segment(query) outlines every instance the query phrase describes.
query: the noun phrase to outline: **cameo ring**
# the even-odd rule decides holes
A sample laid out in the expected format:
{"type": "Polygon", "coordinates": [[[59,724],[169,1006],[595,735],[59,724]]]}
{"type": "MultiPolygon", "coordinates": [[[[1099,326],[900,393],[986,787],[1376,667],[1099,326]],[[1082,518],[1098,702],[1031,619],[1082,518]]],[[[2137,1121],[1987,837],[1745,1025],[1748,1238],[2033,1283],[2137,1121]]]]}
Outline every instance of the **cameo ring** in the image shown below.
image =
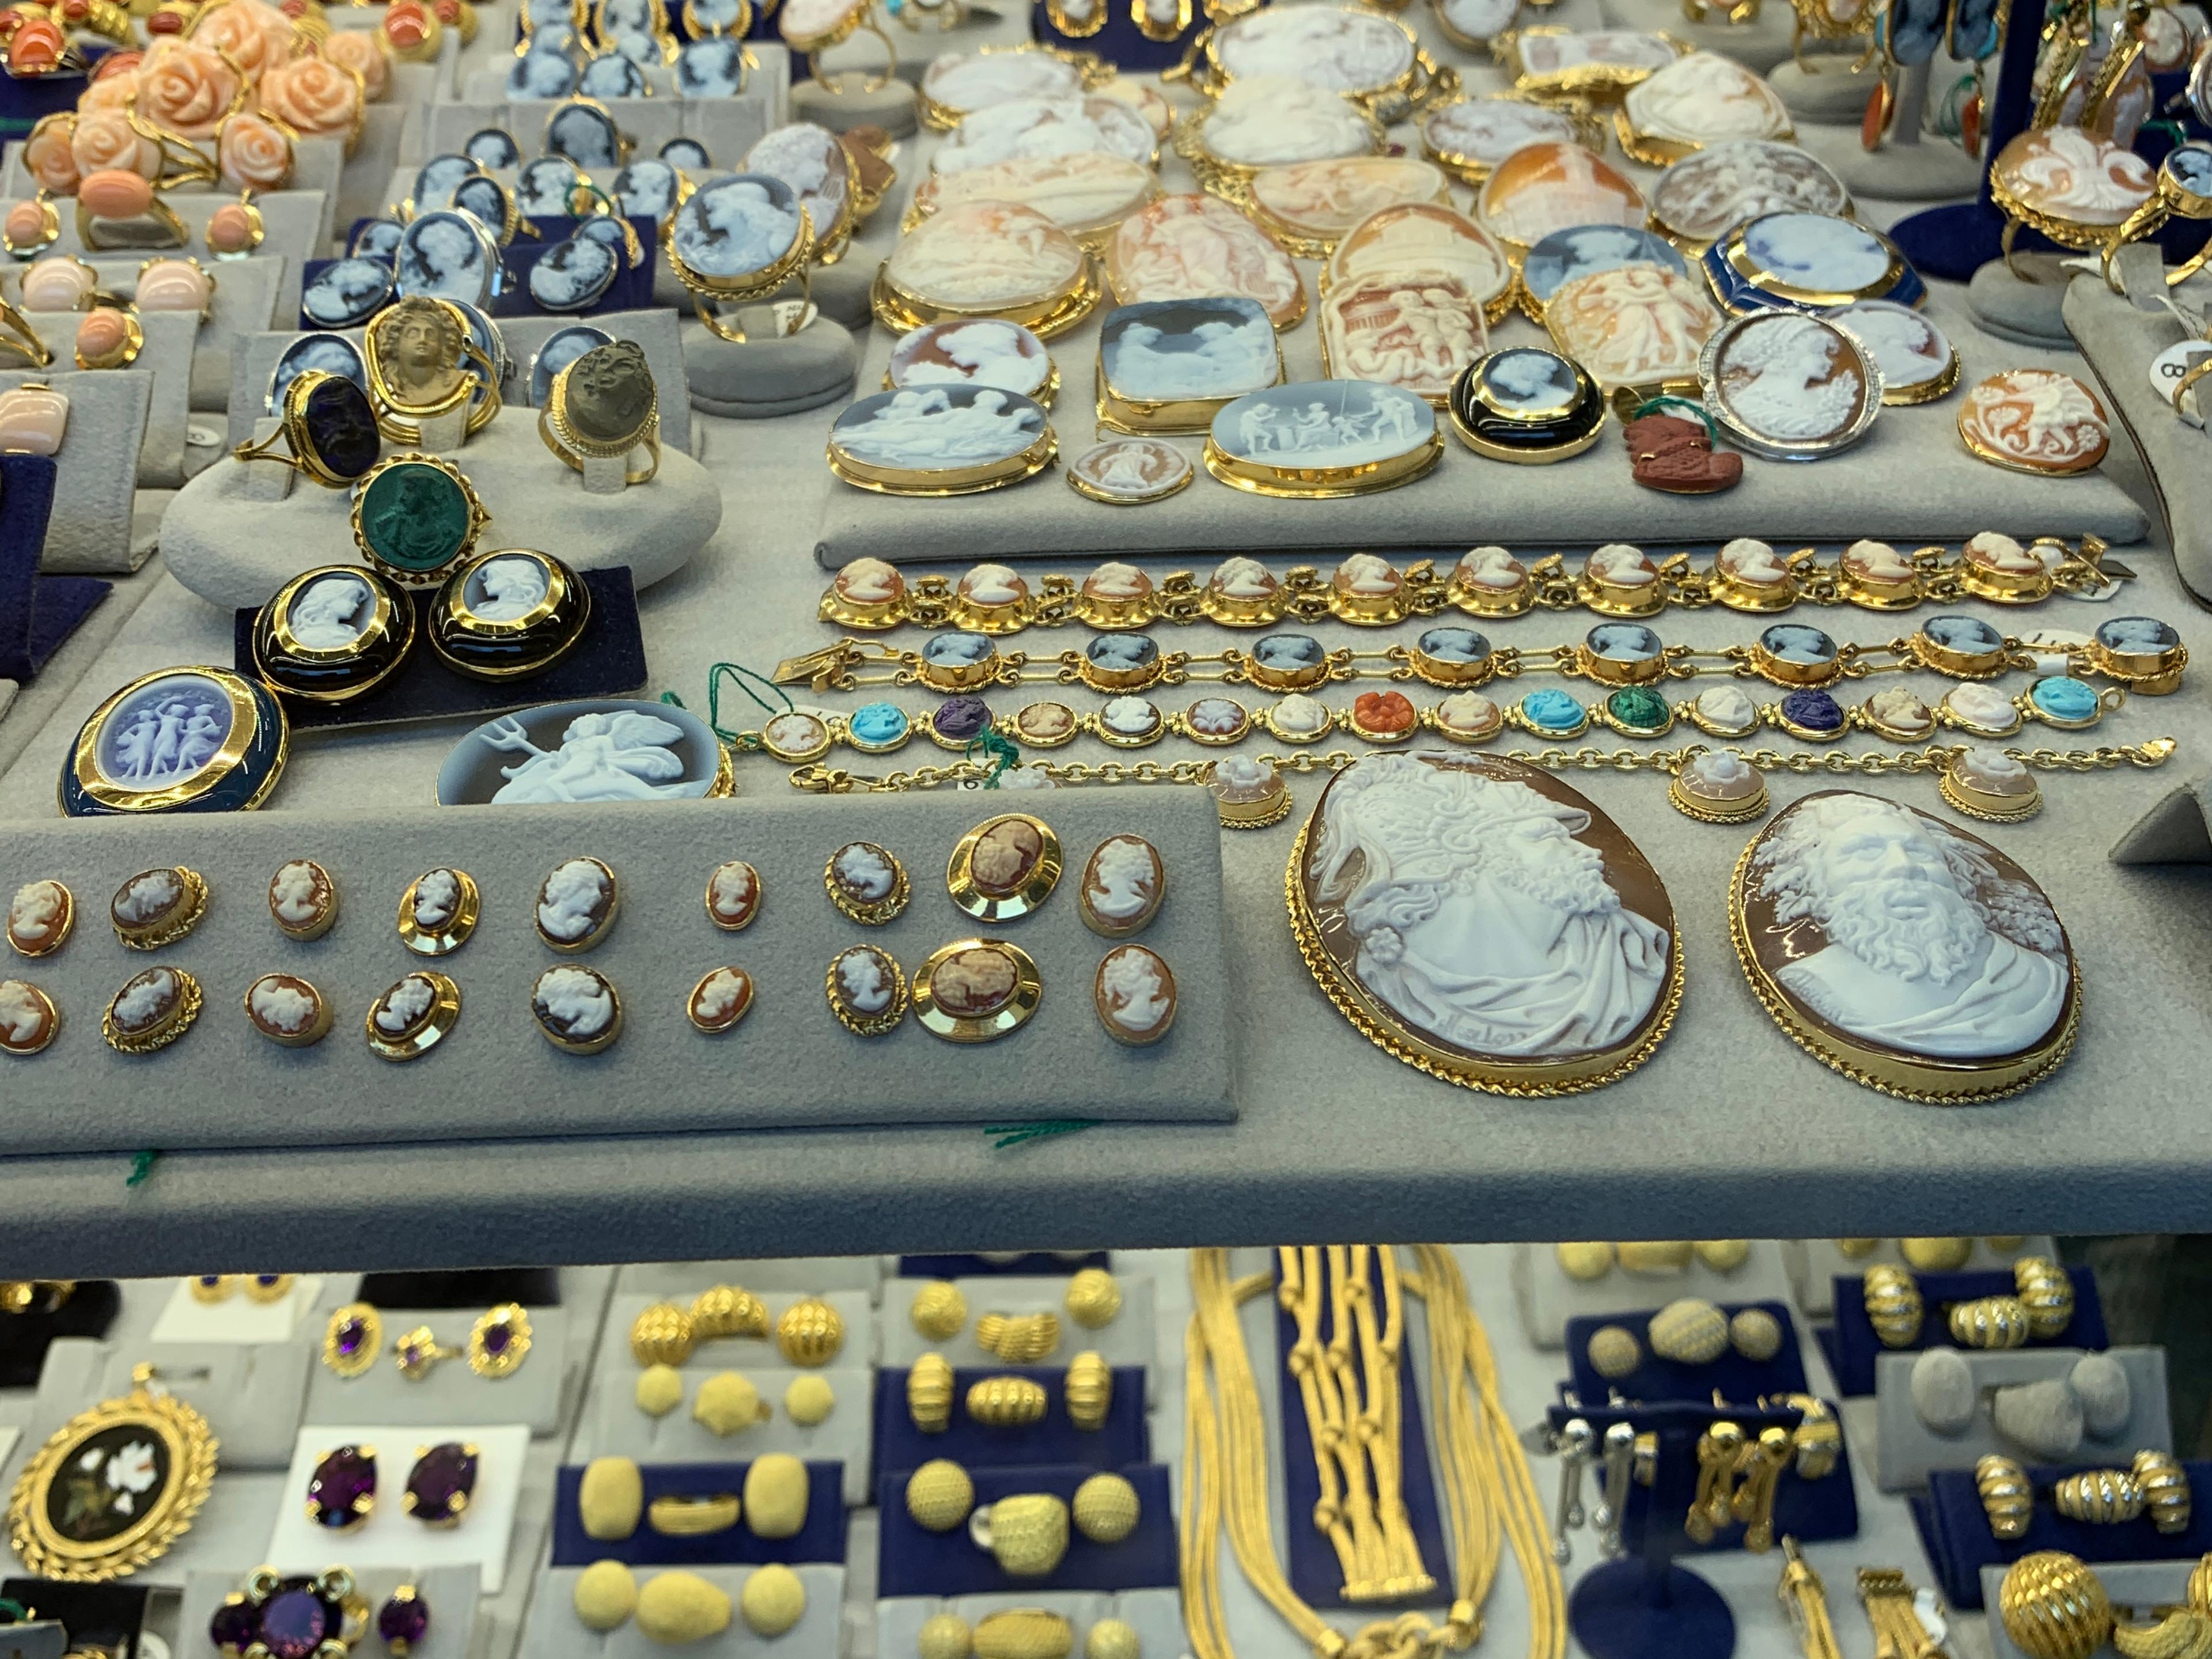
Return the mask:
{"type": "MultiPolygon", "coordinates": [[[[2212,220],[2212,145],[2199,142],[2179,145],[2160,163],[2153,194],[2113,231],[2101,254],[2101,269],[2106,283],[2115,294],[2124,290],[2114,264],[2120,249],[2130,243],[2154,235],[2168,219],[2212,220]]],[[[2212,260],[2212,239],[2185,261],[2164,271],[2167,287],[2178,286],[2212,260]]]]}
{"type": "Polygon", "coordinates": [[[319,370],[306,370],[287,383],[282,403],[279,428],[258,442],[244,441],[233,447],[234,459],[242,462],[263,458],[295,468],[317,483],[329,489],[347,489],[374,465],[381,451],[374,413],[366,394],[348,377],[319,370]]]}
{"type": "Polygon", "coordinates": [[[585,459],[623,460],[625,485],[642,484],[655,477],[660,462],[658,390],[641,349],[634,343],[618,341],[591,350],[557,373],[538,419],[538,432],[546,447],[574,471],[583,472],[585,459]],[[647,453],[642,469],[629,469],[628,459],[641,447],[647,453]]]}

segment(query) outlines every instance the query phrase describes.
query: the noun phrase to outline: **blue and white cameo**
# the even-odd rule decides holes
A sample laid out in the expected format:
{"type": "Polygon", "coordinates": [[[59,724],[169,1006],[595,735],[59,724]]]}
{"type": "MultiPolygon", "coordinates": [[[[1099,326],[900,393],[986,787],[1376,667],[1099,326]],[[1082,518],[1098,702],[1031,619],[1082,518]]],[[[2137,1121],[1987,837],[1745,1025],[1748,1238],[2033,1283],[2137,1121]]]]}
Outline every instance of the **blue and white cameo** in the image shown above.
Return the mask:
{"type": "Polygon", "coordinates": [[[681,96],[695,99],[733,98],[744,92],[749,65],[749,56],[742,40],[733,36],[711,36],[690,41],[681,49],[675,65],[676,88],[681,96]]]}
{"type": "Polygon", "coordinates": [[[619,256],[598,240],[580,234],[546,250],[531,267],[526,282],[533,301],[543,310],[562,313],[588,309],[604,297],[618,273],[619,256]]]}
{"type": "Polygon", "coordinates": [[[319,327],[341,329],[357,325],[382,307],[393,293],[393,268],[378,258],[349,258],[330,262],[309,279],[301,297],[301,313],[310,323],[319,327]]]}
{"type": "Polygon", "coordinates": [[[562,328],[548,337],[532,360],[530,370],[530,404],[541,409],[549,403],[553,380],[562,370],[596,347],[613,343],[614,337],[604,330],[592,325],[577,325],[562,328]]]}
{"type": "Polygon", "coordinates": [[[669,140],[662,145],[658,154],[660,159],[687,173],[702,174],[712,170],[714,164],[710,155],[705,145],[696,137],[678,137],[669,140]]]}
{"type": "Polygon", "coordinates": [[[506,90],[509,99],[553,101],[572,95],[576,88],[578,68],[568,53],[555,47],[539,47],[518,58],[507,72],[506,90]]]}
{"type": "Polygon", "coordinates": [[[1531,296],[1541,305],[1568,282],[1584,276],[1638,264],[1656,264],[1683,276],[1688,269],[1680,252],[1663,237],[1640,227],[1589,225],[1555,231],[1539,240],[1526,257],[1522,277],[1531,296]]]}
{"type": "Polygon", "coordinates": [[[347,250],[348,257],[371,258],[389,262],[395,255],[405,227],[399,220],[387,218],[374,218],[362,221],[354,232],[347,250]]]}
{"type": "Polygon", "coordinates": [[[519,210],[526,215],[567,216],[574,213],[574,196],[583,178],[575,162],[563,156],[548,155],[526,162],[519,172],[514,195],[519,210]]]}
{"type": "MultiPolygon", "coordinates": [[[[599,55],[586,64],[578,81],[577,90],[582,95],[605,100],[642,98],[649,94],[646,73],[637,60],[625,52],[619,50],[599,55]]],[[[653,50],[649,38],[644,43],[648,51],[653,50]]]]}
{"type": "Polygon", "coordinates": [[[622,163],[621,134],[611,115],[604,109],[588,102],[572,101],[559,106],[547,120],[544,146],[548,155],[566,157],[585,171],[612,173],[622,163]]]}
{"type": "Polygon", "coordinates": [[[783,181],[763,175],[733,174],[708,179],[687,199],[676,215],[672,240],[672,251],[691,270],[709,277],[740,278],[773,265],[789,252],[800,234],[801,210],[793,191],[783,181]]]}
{"type": "Polygon", "coordinates": [[[410,199],[416,214],[450,207],[454,189],[465,179],[482,173],[483,166],[469,154],[455,152],[434,156],[418,169],[410,199]]]}
{"type": "Polygon", "coordinates": [[[450,210],[419,216],[407,228],[395,258],[395,291],[403,297],[427,296],[455,300],[482,307],[497,293],[501,267],[490,234],[473,216],[450,210]]]}
{"type": "Polygon", "coordinates": [[[365,363],[359,348],[344,335],[313,333],[300,336],[283,349],[271,374],[264,403],[265,414],[280,414],[286,387],[301,374],[311,371],[331,374],[352,380],[365,394],[369,387],[365,363]]]}
{"type": "Polygon", "coordinates": [[[609,189],[624,216],[649,218],[658,222],[674,212],[681,186],[681,178],[674,165],[658,158],[642,158],[629,163],[616,174],[609,189]]]}
{"type": "Polygon", "coordinates": [[[486,170],[510,170],[518,167],[522,160],[520,148],[514,138],[502,128],[483,128],[471,135],[463,146],[463,152],[476,161],[486,170]]]}

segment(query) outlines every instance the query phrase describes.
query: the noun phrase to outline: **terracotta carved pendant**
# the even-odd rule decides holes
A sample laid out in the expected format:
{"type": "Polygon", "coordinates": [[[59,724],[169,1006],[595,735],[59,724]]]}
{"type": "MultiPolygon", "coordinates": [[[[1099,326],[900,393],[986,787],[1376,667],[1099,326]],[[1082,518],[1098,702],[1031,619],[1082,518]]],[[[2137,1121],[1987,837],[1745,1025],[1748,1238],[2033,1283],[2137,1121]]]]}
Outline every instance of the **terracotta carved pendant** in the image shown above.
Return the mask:
{"type": "Polygon", "coordinates": [[[1809,794],[1780,813],[1746,849],[1731,884],[1731,929],[1741,963],[1761,1003],[1801,1046],[1852,1079],[1887,1094],[1938,1104],[1988,1100],[2016,1092],[2054,1070],[2074,1045],[2081,995],[2068,936],[2045,896],[2024,870],[1998,849],[1929,812],[1853,791],[1809,794]]]}
{"type": "Polygon", "coordinates": [[[1320,796],[1293,848],[1285,884],[1293,930],[1307,964],[1332,1002],[1364,1036],[1403,1061],[1458,1085],[1516,1096],[1557,1096],[1614,1081],[1646,1060],[1671,1026],[1683,978],[1670,901],[1657,875],[1630,838],[1595,805],[1553,775],[1491,755],[1390,752],[1367,757],[1339,773],[1320,796]]]}

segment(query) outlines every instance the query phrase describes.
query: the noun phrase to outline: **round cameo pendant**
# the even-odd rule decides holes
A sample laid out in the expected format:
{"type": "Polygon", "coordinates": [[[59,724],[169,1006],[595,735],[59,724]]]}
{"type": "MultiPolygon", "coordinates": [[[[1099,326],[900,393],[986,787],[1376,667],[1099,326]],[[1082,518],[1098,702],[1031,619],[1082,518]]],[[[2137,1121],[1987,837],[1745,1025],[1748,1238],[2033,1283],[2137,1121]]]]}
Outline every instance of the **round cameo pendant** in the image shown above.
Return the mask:
{"type": "Polygon", "coordinates": [[[1943,1103],[1995,1099],[2014,1092],[2050,1073],[2069,1052],[2079,1022],[2080,988],[2069,940],[2046,896],[2023,869],[1995,847],[1926,811],[1852,791],[1829,791],[1804,797],[1777,816],[1741,857],[1731,886],[1731,927],[1741,966],[1760,1000],[1801,1047],[1856,1082],[1904,1098],[1943,1103]]]}
{"type": "Polygon", "coordinates": [[[1055,887],[1063,866],[1063,853],[1058,836],[1043,821],[1025,814],[1006,814],[990,820],[967,833],[955,847],[945,876],[954,904],[966,914],[985,921],[1008,921],[1027,915],[1041,907],[1055,887]]]}

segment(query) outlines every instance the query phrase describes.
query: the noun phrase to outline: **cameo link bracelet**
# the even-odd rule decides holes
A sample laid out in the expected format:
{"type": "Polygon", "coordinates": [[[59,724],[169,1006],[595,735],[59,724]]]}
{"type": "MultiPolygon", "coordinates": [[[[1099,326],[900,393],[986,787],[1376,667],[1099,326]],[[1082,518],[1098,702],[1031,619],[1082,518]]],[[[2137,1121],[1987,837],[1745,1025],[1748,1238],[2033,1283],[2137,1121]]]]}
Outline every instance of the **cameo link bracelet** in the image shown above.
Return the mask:
{"type": "Polygon", "coordinates": [[[1154,578],[1133,565],[1110,561],[1080,579],[1054,573],[1030,577],[1002,563],[977,564],[955,582],[937,575],[908,576],[882,559],[860,558],[842,567],[818,603],[818,618],[857,631],[951,627],[994,635],[1079,624],[1110,631],[1160,623],[1251,628],[1333,618],[1352,625],[1382,627],[1453,609],[1488,619],[1582,606],[1613,617],[1651,617],[1672,605],[1694,609],[1716,605],[1751,614],[1778,613],[1801,603],[1891,611],[1975,598],[2007,605],[2038,604],[2059,593],[2097,596],[2117,580],[2101,567],[2106,544],[2092,535],[2072,545],[2049,536],[2025,544],[1994,532],[1971,537],[1956,554],[1937,544],[1904,552],[1883,541],[1856,540],[1827,562],[1811,547],[1788,553],[1749,538],[1728,542],[1701,568],[1685,552],[1657,556],[1624,543],[1595,549],[1571,573],[1565,554],[1517,556],[1499,546],[1473,548],[1443,575],[1425,559],[1401,570],[1373,553],[1352,553],[1325,577],[1314,566],[1294,566],[1279,577],[1248,556],[1227,558],[1201,583],[1188,571],[1154,578]]]}

